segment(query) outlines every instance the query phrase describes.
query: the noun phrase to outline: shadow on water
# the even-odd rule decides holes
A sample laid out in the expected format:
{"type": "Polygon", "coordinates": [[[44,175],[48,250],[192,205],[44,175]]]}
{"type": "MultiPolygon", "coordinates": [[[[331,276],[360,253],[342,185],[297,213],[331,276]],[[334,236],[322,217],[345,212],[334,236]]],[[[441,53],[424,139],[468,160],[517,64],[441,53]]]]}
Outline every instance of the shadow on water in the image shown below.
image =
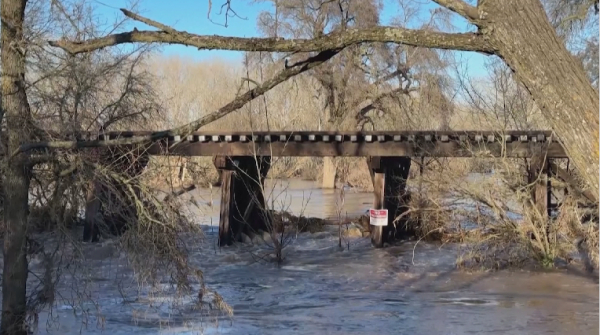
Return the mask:
{"type": "MultiPolygon", "coordinates": [[[[513,271],[491,272],[468,272],[455,270],[458,246],[409,242],[397,243],[383,249],[372,249],[369,238],[353,238],[348,240],[349,248],[338,249],[337,231],[301,234],[284,251],[287,260],[280,266],[267,261],[258,261],[251,255],[269,252],[264,246],[236,245],[220,249],[215,248],[218,217],[218,195],[212,190],[213,207],[201,206],[192,210],[200,223],[205,225],[206,239],[196,243],[191,255],[193,262],[203,269],[207,286],[218,291],[234,309],[233,319],[222,317],[215,320],[192,311],[189,300],[178,313],[147,307],[157,301],[151,299],[125,304],[111,280],[99,280],[113,276],[108,267],[99,266],[97,289],[101,294],[101,304],[106,320],[104,333],[123,334],[349,334],[598,334],[598,285],[572,272],[561,271],[545,272],[513,271]],[[134,322],[131,307],[139,312],[134,322]]],[[[336,191],[320,191],[313,183],[291,181],[282,183],[273,189],[289,198],[288,207],[291,213],[326,218],[335,214],[336,191]]],[[[373,197],[370,193],[347,192],[345,206],[349,216],[363,213],[370,205],[373,197]]],[[[61,326],[51,334],[79,334],[79,318],[65,311],[61,316],[61,326]]],[[[199,203],[210,201],[210,190],[199,190],[191,195],[199,203]]],[[[94,325],[82,332],[89,334],[102,333],[94,325]]]]}

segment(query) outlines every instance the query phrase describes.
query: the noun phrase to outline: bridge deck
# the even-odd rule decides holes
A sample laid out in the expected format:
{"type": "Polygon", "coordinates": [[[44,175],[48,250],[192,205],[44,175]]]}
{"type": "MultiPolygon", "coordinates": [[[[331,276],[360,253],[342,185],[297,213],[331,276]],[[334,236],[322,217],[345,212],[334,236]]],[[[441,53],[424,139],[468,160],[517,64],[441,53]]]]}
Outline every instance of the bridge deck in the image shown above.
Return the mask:
{"type": "MultiPolygon", "coordinates": [[[[556,137],[549,131],[509,131],[504,133],[488,131],[375,131],[353,132],[295,131],[252,132],[205,131],[194,133],[184,138],[177,136],[170,136],[149,146],[148,153],[152,155],[209,156],[219,155],[232,156],[262,155],[267,156],[392,156],[463,157],[483,156],[494,157],[529,157],[539,154],[545,154],[550,158],[567,158],[565,151],[556,137]]],[[[91,136],[99,139],[117,139],[150,134],[150,132],[109,132],[99,136],[91,136]]]]}

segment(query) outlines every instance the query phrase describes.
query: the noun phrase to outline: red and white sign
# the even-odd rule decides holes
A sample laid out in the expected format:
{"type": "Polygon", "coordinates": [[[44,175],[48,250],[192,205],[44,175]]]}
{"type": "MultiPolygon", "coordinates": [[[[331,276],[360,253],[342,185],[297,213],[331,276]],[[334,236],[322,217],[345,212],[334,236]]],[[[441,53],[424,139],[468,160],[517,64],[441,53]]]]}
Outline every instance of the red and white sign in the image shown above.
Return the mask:
{"type": "Polygon", "coordinates": [[[387,226],[388,224],[388,210],[386,209],[371,209],[369,210],[370,214],[370,225],[379,226],[387,226]]]}

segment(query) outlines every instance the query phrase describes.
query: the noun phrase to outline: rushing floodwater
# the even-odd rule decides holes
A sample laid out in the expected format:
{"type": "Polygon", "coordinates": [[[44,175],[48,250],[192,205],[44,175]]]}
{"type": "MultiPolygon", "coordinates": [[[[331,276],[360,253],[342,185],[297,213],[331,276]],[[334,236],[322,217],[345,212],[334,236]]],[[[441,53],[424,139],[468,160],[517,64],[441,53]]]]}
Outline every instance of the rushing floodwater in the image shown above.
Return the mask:
{"type": "MultiPolygon", "coordinates": [[[[81,328],[82,319],[80,310],[58,301],[54,314],[60,323],[49,329],[45,329],[46,314],[40,314],[40,334],[200,334],[381,334],[598,334],[598,285],[591,279],[569,272],[532,273],[525,271],[470,274],[454,270],[456,247],[409,242],[377,250],[372,248],[368,239],[354,238],[346,241],[344,250],[338,250],[336,232],[301,234],[285,251],[286,261],[281,267],[256,259],[265,248],[248,245],[218,249],[214,248],[218,218],[218,189],[214,189],[211,197],[210,190],[196,190],[192,195],[202,208],[193,210],[200,224],[206,225],[207,236],[192,252],[193,261],[202,267],[207,285],[218,291],[233,308],[235,314],[231,319],[223,317],[216,320],[193,311],[184,303],[181,313],[174,313],[161,306],[158,298],[145,298],[125,303],[114,280],[120,274],[128,278],[129,273],[122,264],[124,259],[110,258],[113,249],[111,242],[86,246],[85,252],[97,268],[90,276],[94,278],[93,295],[100,305],[104,318],[103,329],[97,328],[97,319],[89,317],[87,328],[81,328]],[[214,199],[212,208],[202,205],[210,202],[214,199]]],[[[318,189],[310,182],[295,181],[276,185],[277,207],[287,209],[296,214],[320,217],[337,217],[336,201],[337,193],[318,189]]],[[[347,192],[342,213],[351,216],[362,214],[371,204],[372,194],[347,192]]],[[[60,285],[64,297],[68,297],[70,282],[60,285]]]]}

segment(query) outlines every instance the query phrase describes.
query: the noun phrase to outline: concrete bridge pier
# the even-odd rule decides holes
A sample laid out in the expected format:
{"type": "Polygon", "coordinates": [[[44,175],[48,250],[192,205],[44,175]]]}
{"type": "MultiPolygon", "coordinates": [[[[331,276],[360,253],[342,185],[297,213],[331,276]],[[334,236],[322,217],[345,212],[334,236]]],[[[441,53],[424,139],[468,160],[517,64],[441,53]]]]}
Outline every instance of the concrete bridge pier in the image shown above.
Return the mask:
{"type": "Polygon", "coordinates": [[[394,223],[396,217],[400,215],[406,210],[406,206],[409,196],[406,190],[406,184],[411,164],[411,157],[368,157],[368,163],[374,188],[374,198],[373,209],[388,209],[388,222],[387,226],[371,226],[371,240],[373,245],[377,248],[383,247],[384,243],[390,241],[394,238],[401,238],[405,236],[409,233],[410,227],[406,227],[405,221],[394,223]]]}
{"type": "Polygon", "coordinates": [[[231,245],[235,241],[242,242],[242,232],[252,238],[258,230],[268,231],[270,225],[269,218],[263,191],[265,178],[270,168],[271,162],[271,156],[254,157],[250,156],[216,156],[213,161],[216,168],[220,171],[221,179],[221,196],[219,230],[219,246],[231,245]]]}
{"type": "Polygon", "coordinates": [[[322,189],[335,189],[336,174],[337,173],[336,169],[336,165],[334,161],[334,157],[323,157],[323,166],[322,189]]]}

